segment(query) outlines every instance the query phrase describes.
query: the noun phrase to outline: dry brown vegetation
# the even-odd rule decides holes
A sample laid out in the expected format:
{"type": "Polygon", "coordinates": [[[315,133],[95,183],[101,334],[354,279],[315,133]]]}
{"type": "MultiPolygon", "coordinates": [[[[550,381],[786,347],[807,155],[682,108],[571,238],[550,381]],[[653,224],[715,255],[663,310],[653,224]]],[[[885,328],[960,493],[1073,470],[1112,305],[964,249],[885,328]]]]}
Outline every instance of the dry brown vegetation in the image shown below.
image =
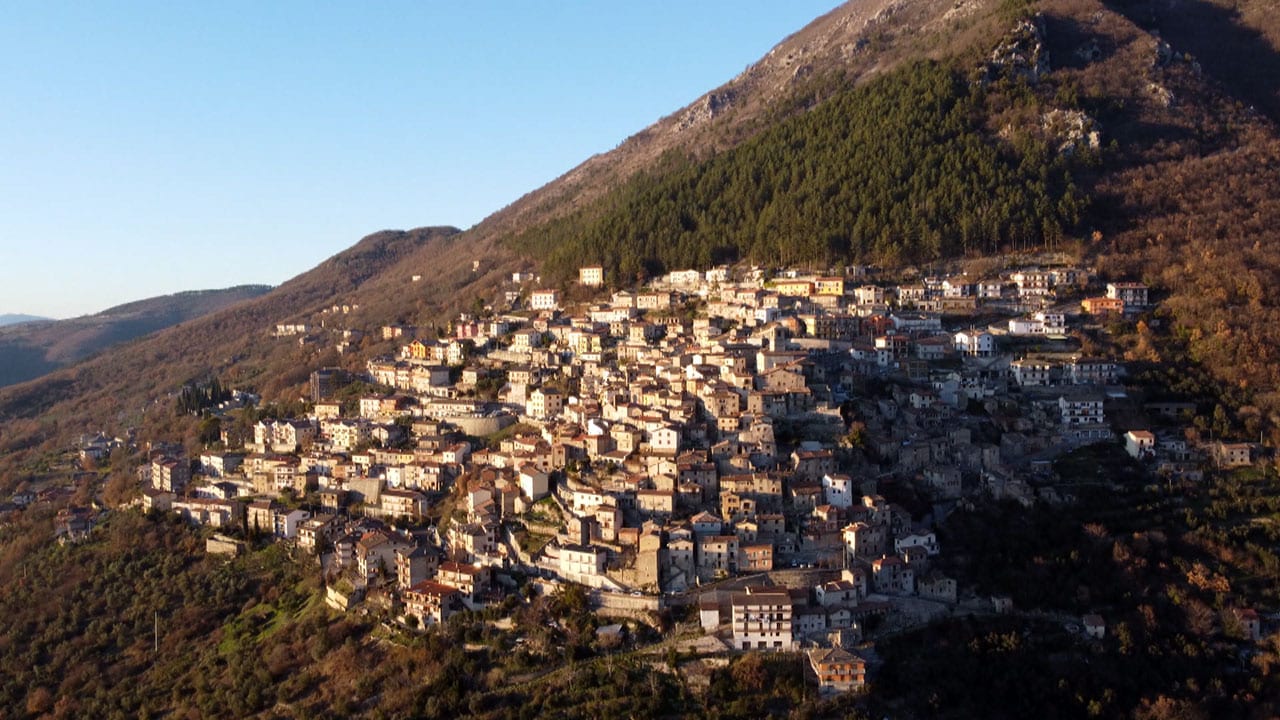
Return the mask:
{"type": "Polygon", "coordinates": [[[1262,413],[1273,429],[1280,420],[1280,373],[1273,359],[1280,342],[1275,287],[1280,275],[1280,200],[1280,142],[1274,122],[1279,84],[1259,82],[1280,70],[1280,17],[1259,11],[1260,3],[1230,3],[1205,0],[1171,6],[1159,3],[1114,3],[1115,13],[1093,1],[1066,0],[1046,3],[1057,58],[1096,39],[1104,59],[1090,65],[1078,61],[1053,80],[1078,91],[1083,105],[1094,107],[1116,154],[1095,183],[1095,219],[1103,238],[1094,247],[1101,271],[1113,277],[1141,277],[1160,292],[1163,321],[1149,343],[1156,360],[1171,363],[1193,362],[1222,384],[1224,393],[1243,400],[1242,414],[1262,413]],[[1169,60],[1158,62],[1156,32],[1169,46],[1169,60]]]}
{"type": "Polygon", "coordinates": [[[142,439],[172,439],[188,430],[172,411],[173,399],[185,381],[215,373],[230,387],[253,387],[273,397],[296,396],[313,367],[337,363],[330,340],[302,347],[295,338],[270,338],[270,331],[280,322],[319,322],[321,310],[335,303],[349,303],[357,290],[369,284],[388,283],[383,272],[422,250],[439,255],[457,231],[452,228],[426,228],[414,231],[377,233],[263,296],[111,350],[89,360],[34,381],[0,390],[0,486],[11,488],[28,477],[26,470],[36,458],[63,450],[78,434],[103,429],[116,434],[131,426],[142,429],[142,439]]]}
{"type": "Polygon", "coordinates": [[[270,286],[250,285],[218,290],[188,292],[143,300],[112,308],[93,315],[57,321],[40,321],[0,328],[0,387],[30,380],[58,368],[72,364],[106,348],[220,310],[238,302],[260,296],[270,290],[270,286]]]}

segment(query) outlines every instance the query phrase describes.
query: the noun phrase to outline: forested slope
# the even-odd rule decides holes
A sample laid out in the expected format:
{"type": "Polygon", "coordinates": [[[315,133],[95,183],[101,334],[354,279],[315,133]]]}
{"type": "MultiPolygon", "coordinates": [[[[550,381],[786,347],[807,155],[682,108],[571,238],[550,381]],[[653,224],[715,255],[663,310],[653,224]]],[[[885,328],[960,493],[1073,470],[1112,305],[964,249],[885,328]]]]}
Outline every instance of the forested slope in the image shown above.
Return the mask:
{"type": "Polygon", "coordinates": [[[742,260],[781,265],[866,261],[893,264],[1051,244],[1078,228],[1086,200],[1069,175],[1072,165],[1096,159],[1096,151],[1067,156],[1030,132],[1014,131],[1004,140],[986,132],[991,105],[1013,102],[1032,107],[1038,100],[1007,77],[988,90],[952,63],[917,62],[863,85],[843,88],[811,112],[786,120],[742,145],[702,161],[670,154],[657,169],[640,173],[596,205],[517,236],[513,245],[526,254],[545,258],[544,269],[566,278],[583,262],[599,262],[620,283],[674,269],[742,260]]]}

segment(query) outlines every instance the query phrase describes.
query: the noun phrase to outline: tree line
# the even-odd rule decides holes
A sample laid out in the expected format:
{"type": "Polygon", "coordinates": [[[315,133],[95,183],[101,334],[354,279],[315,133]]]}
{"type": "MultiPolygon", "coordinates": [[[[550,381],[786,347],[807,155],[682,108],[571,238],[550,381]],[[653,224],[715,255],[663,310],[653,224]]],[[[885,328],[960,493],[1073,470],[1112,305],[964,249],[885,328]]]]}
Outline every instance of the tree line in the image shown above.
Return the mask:
{"type": "Polygon", "coordinates": [[[519,250],[544,259],[544,273],[567,279],[584,263],[600,263],[620,284],[680,267],[701,267],[741,259],[780,265],[858,261],[902,263],[1053,243],[1077,226],[1088,201],[1071,179],[1072,159],[1061,155],[1035,132],[1015,132],[1000,140],[985,129],[990,94],[1002,94],[1001,103],[1036,103],[1033,93],[1017,92],[1008,79],[984,88],[951,65],[918,61],[859,87],[846,87],[809,112],[787,119],[734,149],[699,158],[671,151],[651,170],[640,172],[593,204],[560,219],[528,229],[512,241],[519,250]]]}

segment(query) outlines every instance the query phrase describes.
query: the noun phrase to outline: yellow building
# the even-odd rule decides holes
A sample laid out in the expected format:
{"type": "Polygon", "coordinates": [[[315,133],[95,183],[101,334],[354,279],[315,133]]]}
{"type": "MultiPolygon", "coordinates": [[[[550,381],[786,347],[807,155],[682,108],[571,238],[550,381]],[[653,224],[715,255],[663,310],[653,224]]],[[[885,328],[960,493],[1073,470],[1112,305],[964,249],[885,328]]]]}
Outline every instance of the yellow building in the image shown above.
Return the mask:
{"type": "Polygon", "coordinates": [[[1125,304],[1124,300],[1118,298],[1098,297],[1085,298],[1081,303],[1082,309],[1084,313],[1093,315],[1116,314],[1123,314],[1125,308],[1125,304]]]}
{"type": "Polygon", "coordinates": [[[820,277],[813,280],[814,290],[817,295],[834,296],[843,296],[845,291],[844,284],[844,279],[840,277],[820,277]]]}
{"type": "Polygon", "coordinates": [[[430,347],[420,340],[415,340],[407,346],[409,356],[415,359],[426,359],[431,352],[430,347]]]}
{"type": "Polygon", "coordinates": [[[813,288],[813,281],[806,279],[787,279],[775,281],[773,288],[779,295],[799,297],[808,297],[812,294],[813,288]]]}

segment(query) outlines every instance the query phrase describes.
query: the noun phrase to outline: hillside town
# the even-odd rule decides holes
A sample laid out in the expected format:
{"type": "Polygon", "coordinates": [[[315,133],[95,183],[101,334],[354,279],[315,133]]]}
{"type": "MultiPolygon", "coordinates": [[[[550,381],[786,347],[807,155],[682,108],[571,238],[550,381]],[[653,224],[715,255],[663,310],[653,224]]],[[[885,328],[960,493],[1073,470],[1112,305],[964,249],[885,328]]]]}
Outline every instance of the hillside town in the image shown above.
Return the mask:
{"type": "MultiPolygon", "coordinates": [[[[936,525],[981,497],[1031,504],[1071,502],[1072,490],[1052,470],[1055,458],[1093,443],[1115,443],[1167,483],[1197,483],[1207,467],[1246,466],[1261,459],[1259,445],[1187,440],[1188,404],[1134,401],[1127,390],[1123,360],[1086,353],[1078,331],[1150,313],[1154,300],[1141,283],[1102,279],[1085,267],[1044,264],[990,275],[888,278],[861,267],[824,275],[737,268],[673,272],[639,290],[608,291],[601,267],[582,267],[576,286],[549,290],[527,273],[514,274],[499,303],[435,327],[342,328],[343,306],[268,330],[263,342],[334,343],[345,353],[367,332],[401,345],[397,356],[368,359],[363,375],[334,368],[313,368],[306,416],[259,419],[244,438],[224,422],[220,440],[192,458],[177,445],[153,443],[137,473],[142,510],[173,514],[212,529],[207,551],[234,553],[263,538],[292,544],[324,573],[329,605],[344,612],[382,612],[408,628],[422,629],[525,593],[549,593],[566,584],[583,585],[600,615],[643,623],[669,609],[698,624],[703,651],[803,651],[821,693],[851,692],[865,684],[876,636],[956,613],[1017,613],[1008,597],[981,597],[944,572],[936,525]]],[[[90,532],[89,513],[70,510],[59,516],[58,532],[72,542],[90,532]]],[[[125,441],[99,435],[82,442],[81,457],[100,460],[125,441]]],[[[227,418],[258,399],[237,393],[205,412],[227,418]]],[[[1106,634],[1105,616],[1076,617],[1085,638],[1106,634]]],[[[1258,638],[1257,613],[1241,608],[1251,636],[1258,638]]]]}

